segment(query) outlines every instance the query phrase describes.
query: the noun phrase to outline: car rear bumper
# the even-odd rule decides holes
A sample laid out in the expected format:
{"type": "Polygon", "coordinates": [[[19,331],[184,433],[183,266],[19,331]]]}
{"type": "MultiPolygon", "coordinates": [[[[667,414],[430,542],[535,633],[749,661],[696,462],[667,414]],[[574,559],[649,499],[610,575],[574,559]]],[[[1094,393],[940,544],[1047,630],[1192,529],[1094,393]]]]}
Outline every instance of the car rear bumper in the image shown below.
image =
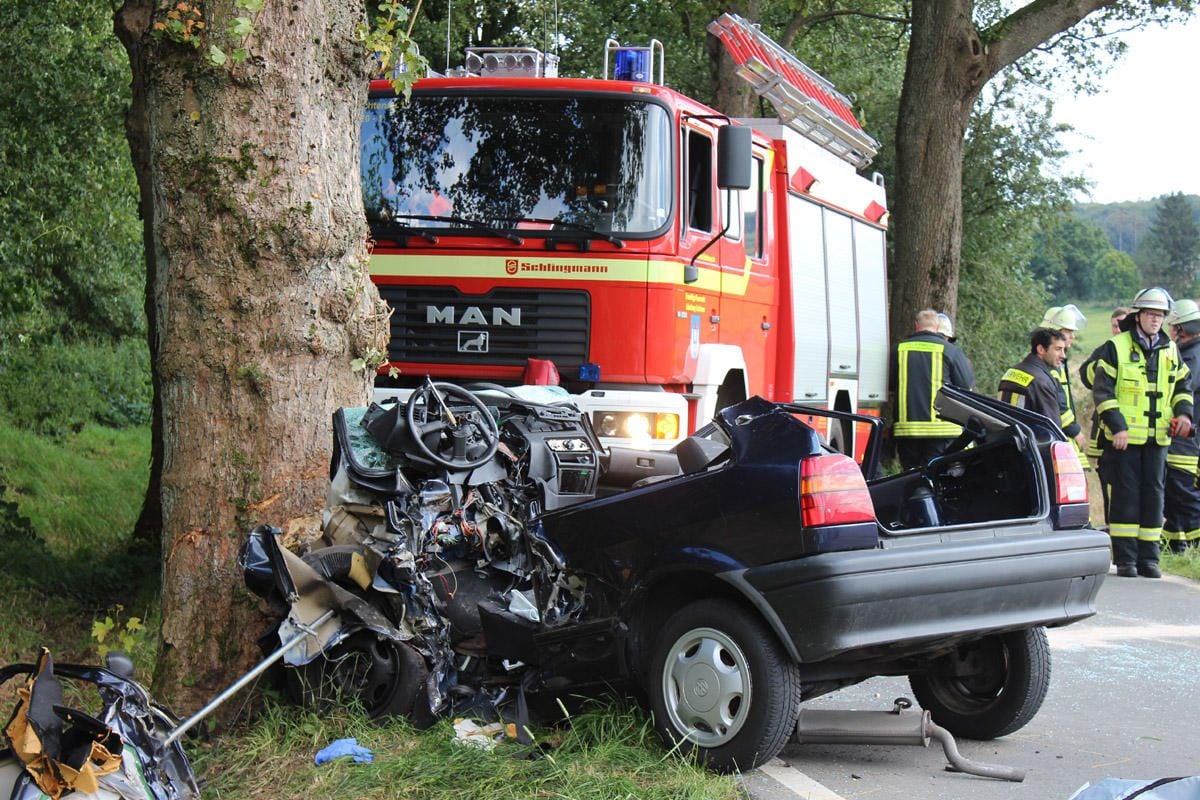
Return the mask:
{"type": "Polygon", "coordinates": [[[1015,531],[973,531],[969,539],[956,539],[952,532],[881,549],[828,553],[722,575],[756,602],[799,662],[811,663],[833,659],[850,661],[873,658],[885,652],[895,654],[918,652],[940,641],[1040,625],[1057,627],[1095,614],[1095,598],[1111,561],[1107,534],[1090,529],[1067,531],[1031,531],[1029,526],[1015,531]]]}

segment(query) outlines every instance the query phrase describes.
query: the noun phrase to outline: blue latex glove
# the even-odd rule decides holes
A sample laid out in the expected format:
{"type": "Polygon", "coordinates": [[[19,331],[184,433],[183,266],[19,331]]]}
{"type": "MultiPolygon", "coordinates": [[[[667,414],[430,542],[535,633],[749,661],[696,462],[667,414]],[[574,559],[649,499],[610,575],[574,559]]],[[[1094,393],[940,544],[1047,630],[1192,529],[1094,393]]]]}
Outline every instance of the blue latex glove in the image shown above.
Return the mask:
{"type": "Polygon", "coordinates": [[[313,763],[320,765],[334,759],[349,756],[355,763],[369,763],[373,761],[373,754],[371,750],[358,744],[356,738],[345,738],[336,740],[316,753],[313,763]]]}

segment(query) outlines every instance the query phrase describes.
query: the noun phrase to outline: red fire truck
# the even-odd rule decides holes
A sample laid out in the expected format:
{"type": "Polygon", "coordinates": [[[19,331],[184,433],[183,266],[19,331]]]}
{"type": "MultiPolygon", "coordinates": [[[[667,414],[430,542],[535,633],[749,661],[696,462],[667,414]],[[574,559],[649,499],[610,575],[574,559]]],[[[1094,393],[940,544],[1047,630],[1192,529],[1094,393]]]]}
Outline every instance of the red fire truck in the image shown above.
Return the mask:
{"type": "MultiPolygon", "coordinates": [[[[603,79],[559,78],[556,58],[528,48],[473,48],[457,74],[420,79],[405,102],[386,80],[373,82],[362,132],[362,185],[374,245],[370,274],[393,311],[388,361],[377,380],[377,395],[400,391],[425,379],[509,385],[558,379],[608,442],[665,449],[711,418],[716,409],[750,395],[872,414],[886,399],[887,343],[885,244],[886,202],[881,178],[861,176],[878,146],[858,125],[846,96],[744,20],[728,13],[708,26],[739,64],[739,73],[777,109],[778,119],[731,119],[665,86],[662,44],[632,48],[606,43],[603,79]]],[[[854,453],[855,430],[826,429],[832,444],[854,453]]]]}

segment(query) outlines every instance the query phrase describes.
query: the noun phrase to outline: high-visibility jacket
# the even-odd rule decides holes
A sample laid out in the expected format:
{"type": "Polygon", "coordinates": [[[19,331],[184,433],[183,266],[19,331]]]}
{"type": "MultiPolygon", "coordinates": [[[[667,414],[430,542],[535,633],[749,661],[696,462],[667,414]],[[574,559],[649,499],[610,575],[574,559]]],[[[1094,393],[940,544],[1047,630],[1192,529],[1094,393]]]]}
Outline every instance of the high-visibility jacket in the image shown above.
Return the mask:
{"type": "MultiPolygon", "coordinates": [[[[1108,444],[1108,440],[1098,414],[1093,410],[1090,433],[1085,451],[1088,457],[1099,457],[1108,444]]],[[[1088,390],[1093,390],[1097,362],[1104,345],[1099,345],[1081,366],[1079,374],[1081,381],[1088,390]]]]}
{"type": "Polygon", "coordinates": [[[1189,368],[1182,359],[1174,342],[1160,332],[1148,349],[1143,347],[1131,331],[1126,330],[1106,342],[1096,363],[1093,391],[1098,413],[1109,437],[1127,430],[1129,445],[1141,445],[1151,442],[1166,446],[1170,441],[1168,430],[1171,417],[1181,415],[1191,416],[1193,405],[1189,368]]]}
{"type": "Polygon", "coordinates": [[[1062,365],[1050,371],[1051,377],[1055,378],[1060,420],[1060,426],[1065,434],[1072,439],[1080,433],[1082,429],[1077,419],[1070,383],[1070,376],[1068,364],[1064,361],[1062,365]]]}
{"type": "MultiPolygon", "coordinates": [[[[1186,438],[1178,437],[1172,439],[1167,454],[1167,467],[1178,469],[1193,475],[1197,474],[1198,459],[1200,461],[1200,442],[1194,436],[1186,438]]],[[[1200,339],[1194,339],[1177,346],[1181,357],[1188,368],[1193,387],[1193,408],[1199,399],[1196,395],[1200,392],[1200,380],[1195,376],[1200,375],[1200,339]]]]}
{"type": "Polygon", "coordinates": [[[938,416],[932,405],[938,391],[945,384],[967,389],[973,388],[974,376],[970,364],[962,350],[939,334],[928,331],[919,331],[898,344],[893,355],[891,378],[895,395],[893,435],[897,437],[952,438],[961,434],[961,427],[938,416]]]}
{"type": "Polygon", "coordinates": [[[1059,416],[1059,409],[1056,380],[1051,369],[1034,353],[1029,353],[1023,361],[1006,371],[998,386],[998,398],[1002,401],[1046,416],[1051,420],[1057,423],[1059,416]]]}

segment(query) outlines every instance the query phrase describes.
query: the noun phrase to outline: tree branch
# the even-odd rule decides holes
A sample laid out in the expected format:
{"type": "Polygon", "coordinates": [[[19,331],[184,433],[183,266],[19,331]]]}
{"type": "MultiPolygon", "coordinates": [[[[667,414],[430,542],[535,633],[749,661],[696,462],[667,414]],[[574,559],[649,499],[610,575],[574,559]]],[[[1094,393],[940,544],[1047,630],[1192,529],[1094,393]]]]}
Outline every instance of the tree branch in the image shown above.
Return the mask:
{"type": "Polygon", "coordinates": [[[778,42],[784,48],[790,50],[800,32],[805,29],[836,18],[848,16],[854,16],[907,26],[911,23],[911,18],[872,13],[855,9],[829,9],[818,13],[808,14],[797,12],[792,16],[778,42]]]}
{"type": "Polygon", "coordinates": [[[983,31],[980,36],[987,44],[987,53],[984,82],[1052,37],[1067,30],[1095,11],[1115,4],[1117,0],[1034,0],[983,31]]]}

